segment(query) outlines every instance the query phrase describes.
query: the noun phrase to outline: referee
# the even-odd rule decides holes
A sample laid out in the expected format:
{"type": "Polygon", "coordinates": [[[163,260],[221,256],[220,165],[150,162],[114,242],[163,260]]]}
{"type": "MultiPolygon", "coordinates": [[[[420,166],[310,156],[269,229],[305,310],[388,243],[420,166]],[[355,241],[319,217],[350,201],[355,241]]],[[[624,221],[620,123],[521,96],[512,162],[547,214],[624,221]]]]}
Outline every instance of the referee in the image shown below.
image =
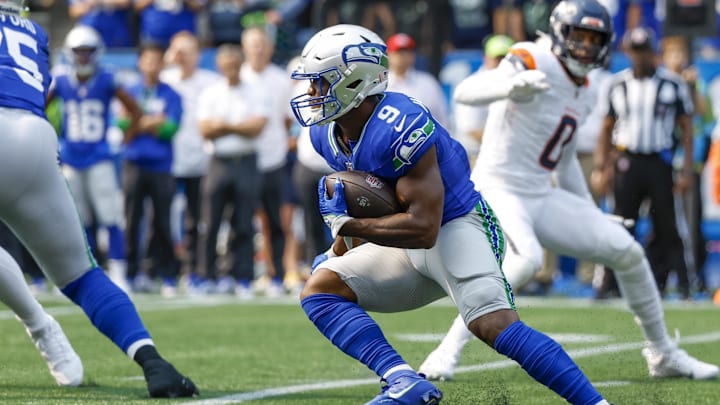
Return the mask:
{"type": "MultiPolygon", "coordinates": [[[[656,65],[653,33],[643,28],[636,28],[626,33],[624,44],[632,67],[616,74],[610,87],[608,111],[604,120],[594,158],[594,167],[591,181],[598,192],[605,193],[612,182],[615,204],[615,214],[637,221],[640,206],[645,199],[650,200],[650,217],[653,228],[652,238],[647,247],[647,253],[660,292],[665,294],[665,285],[670,271],[676,271],[678,276],[678,286],[683,299],[689,298],[689,286],[683,244],[678,234],[674,202],[674,193],[683,194],[692,186],[693,158],[692,125],[693,103],[687,86],[678,75],[656,65]],[[684,149],[683,168],[673,179],[672,155],[676,143],[674,135],[676,126],[681,129],[681,141],[684,149]]],[[[613,283],[611,272],[607,272],[599,294],[613,283]]]]}

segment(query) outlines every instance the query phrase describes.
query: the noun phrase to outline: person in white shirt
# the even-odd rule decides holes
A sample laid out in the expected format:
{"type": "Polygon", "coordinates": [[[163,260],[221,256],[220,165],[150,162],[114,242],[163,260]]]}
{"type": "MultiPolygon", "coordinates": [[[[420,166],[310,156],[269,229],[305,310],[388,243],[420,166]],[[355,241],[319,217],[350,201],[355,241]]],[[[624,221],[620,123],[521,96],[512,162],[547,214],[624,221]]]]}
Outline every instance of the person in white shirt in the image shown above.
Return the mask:
{"type": "Polygon", "coordinates": [[[390,36],[386,42],[389,65],[388,86],[387,91],[403,93],[420,101],[427,107],[438,122],[445,126],[449,123],[446,99],[440,84],[434,76],[426,72],[420,71],[414,68],[416,57],[415,50],[416,44],[413,38],[403,32],[390,36]]]}
{"type": "Polygon", "coordinates": [[[198,95],[212,84],[218,81],[222,76],[210,70],[198,68],[200,56],[200,43],[195,35],[187,31],[181,31],[173,36],[165,56],[168,67],[161,72],[160,79],[168,84],[181,96],[184,113],[177,133],[173,139],[173,158],[172,173],[175,178],[178,191],[173,203],[173,224],[179,232],[181,240],[176,245],[176,251],[181,261],[181,274],[189,276],[188,280],[192,286],[197,282],[197,277],[194,273],[197,265],[197,241],[200,204],[200,186],[202,177],[207,173],[209,157],[203,146],[204,141],[198,127],[197,119],[198,95]],[[185,211],[182,216],[182,204],[184,198],[185,211]]]}
{"type": "Polygon", "coordinates": [[[230,227],[233,236],[228,248],[230,273],[234,283],[233,291],[240,298],[247,298],[250,293],[250,283],[254,278],[254,238],[253,219],[257,200],[260,193],[261,181],[258,169],[257,139],[269,120],[272,108],[271,101],[264,90],[242,82],[240,78],[240,69],[242,61],[242,52],[239,46],[227,44],[219,47],[216,56],[216,64],[223,78],[202,93],[198,102],[197,118],[201,135],[212,144],[210,165],[201,187],[202,196],[199,232],[198,273],[212,280],[216,280],[216,268],[218,231],[223,220],[226,207],[231,206],[230,227]]]}
{"type": "MultiPolygon", "coordinates": [[[[594,100],[588,95],[587,76],[592,69],[602,66],[609,54],[613,30],[608,12],[595,0],[563,0],[556,5],[550,17],[550,47],[530,42],[516,43],[497,68],[481,75],[471,76],[459,84],[454,93],[455,101],[473,105],[489,104],[489,115],[478,158],[471,177],[501,223],[508,246],[501,266],[507,281],[513,288],[521,287],[541,268],[543,246],[557,253],[600,263],[613,269],[626,302],[647,340],[642,353],[646,360],[650,377],[683,377],[694,379],[713,379],[718,377],[718,367],[700,361],[689,355],[668,335],[659,292],[643,248],[621,224],[609,218],[593,202],[577,158],[575,132],[593,107],[594,100]],[[551,177],[555,173],[558,187],[553,187],[551,177]]],[[[451,379],[462,349],[472,336],[462,318],[458,317],[440,346],[433,351],[421,366],[420,371],[432,379],[451,379]]]]}
{"type": "Polygon", "coordinates": [[[262,28],[254,27],[243,31],[241,40],[245,61],[241,69],[241,78],[244,83],[255,85],[270,98],[273,107],[267,124],[258,138],[258,165],[262,178],[260,200],[263,213],[263,234],[271,249],[265,251],[272,260],[266,260],[266,273],[273,277],[265,292],[269,296],[277,296],[284,293],[283,286],[285,271],[283,260],[286,248],[286,239],[290,238],[288,246],[296,246],[290,226],[293,207],[289,204],[284,204],[287,182],[286,166],[288,158],[291,118],[288,114],[288,106],[291,96],[292,82],[286,70],[270,62],[275,48],[273,39],[262,28]]]}

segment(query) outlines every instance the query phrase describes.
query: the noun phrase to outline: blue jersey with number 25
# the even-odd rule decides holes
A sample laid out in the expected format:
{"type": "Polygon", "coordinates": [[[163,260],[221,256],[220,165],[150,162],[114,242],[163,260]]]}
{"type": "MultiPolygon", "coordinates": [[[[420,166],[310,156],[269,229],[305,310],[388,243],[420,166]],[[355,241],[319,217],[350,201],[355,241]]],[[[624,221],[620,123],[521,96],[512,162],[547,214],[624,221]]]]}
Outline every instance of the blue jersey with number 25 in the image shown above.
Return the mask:
{"type": "Polygon", "coordinates": [[[339,171],[350,169],[368,172],[380,177],[394,185],[399,177],[404,176],[435,145],[437,158],[445,192],[442,223],[446,223],[471,211],[478,202],[480,197],[469,177],[469,164],[466,152],[431,115],[425,106],[418,101],[401,93],[386,92],[367,123],[350,156],[343,153],[338,144],[335,135],[336,126],[334,122],[323,126],[314,126],[310,128],[311,139],[315,149],[321,154],[332,168],[339,171]]]}
{"type": "Polygon", "coordinates": [[[38,24],[25,18],[0,13],[0,106],[3,107],[27,110],[45,119],[45,99],[50,80],[48,56],[48,36],[38,24]]]}

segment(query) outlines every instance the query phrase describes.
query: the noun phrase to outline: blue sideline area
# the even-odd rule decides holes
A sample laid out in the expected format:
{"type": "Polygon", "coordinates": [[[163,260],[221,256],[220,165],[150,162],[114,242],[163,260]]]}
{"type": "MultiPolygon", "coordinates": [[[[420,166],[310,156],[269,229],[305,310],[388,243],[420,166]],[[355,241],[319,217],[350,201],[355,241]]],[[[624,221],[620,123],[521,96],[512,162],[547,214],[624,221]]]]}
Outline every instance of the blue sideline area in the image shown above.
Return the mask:
{"type": "MultiPolygon", "coordinates": [[[[482,64],[483,54],[481,50],[457,50],[447,53],[444,58],[439,78],[449,104],[450,96],[453,88],[461,80],[479,68],[482,64]]],[[[715,288],[720,287],[720,219],[710,219],[703,222],[702,227],[707,241],[708,257],[705,265],[708,287],[715,288]]],[[[593,292],[585,286],[578,286],[570,281],[575,279],[576,260],[562,256],[559,261],[560,273],[559,281],[553,286],[556,294],[587,296],[593,292]]],[[[124,74],[125,80],[132,81],[138,78],[136,71],[137,49],[114,49],[106,52],[102,60],[104,65],[114,67],[124,74]]],[[[708,83],[720,74],[720,61],[714,60],[695,60],[695,64],[698,68],[703,79],[708,83]]],[[[615,52],[612,56],[610,67],[610,71],[617,72],[629,66],[629,59],[622,52],[615,52]]],[[[202,51],[200,59],[200,67],[215,71],[215,49],[209,48],[202,51]]],[[[643,218],[638,223],[636,233],[637,240],[643,240],[651,228],[647,219],[643,218]]],[[[416,65],[418,69],[425,69],[428,65],[427,59],[418,54],[416,65]]]]}

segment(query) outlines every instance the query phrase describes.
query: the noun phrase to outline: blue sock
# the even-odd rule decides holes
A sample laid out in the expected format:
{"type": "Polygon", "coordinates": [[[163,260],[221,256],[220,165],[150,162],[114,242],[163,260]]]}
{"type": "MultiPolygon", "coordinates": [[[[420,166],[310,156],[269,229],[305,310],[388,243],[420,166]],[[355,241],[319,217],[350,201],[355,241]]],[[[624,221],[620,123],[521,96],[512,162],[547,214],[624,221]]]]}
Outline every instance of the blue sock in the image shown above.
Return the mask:
{"type": "Polygon", "coordinates": [[[572,404],[594,405],[603,399],[602,395],[595,389],[585,375],[557,342],[545,335],[527,326],[522,321],[517,321],[506,328],[495,340],[494,348],[500,353],[505,355],[519,363],[526,372],[536,380],[554,391],[572,404]]]}
{"type": "Polygon", "coordinates": [[[123,230],[116,225],[112,225],[107,227],[108,232],[109,236],[109,247],[108,256],[110,259],[125,260],[126,256],[125,251],[125,238],[123,230]]]}
{"type": "Polygon", "coordinates": [[[144,326],[134,305],[126,294],[111,281],[99,267],[95,267],[63,288],[62,292],[75,303],[80,306],[95,327],[126,353],[130,345],[142,339],[151,339],[150,334],[144,326]]]}
{"type": "Polygon", "coordinates": [[[315,294],[303,299],[301,304],[308,317],[325,337],[345,353],[361,362],[380,376],[384,376],[387,371],[396,366],[406,364],[402,358],[387,341],[376,322],[358,305],[340,296],[332,294],[315,294]]]}

